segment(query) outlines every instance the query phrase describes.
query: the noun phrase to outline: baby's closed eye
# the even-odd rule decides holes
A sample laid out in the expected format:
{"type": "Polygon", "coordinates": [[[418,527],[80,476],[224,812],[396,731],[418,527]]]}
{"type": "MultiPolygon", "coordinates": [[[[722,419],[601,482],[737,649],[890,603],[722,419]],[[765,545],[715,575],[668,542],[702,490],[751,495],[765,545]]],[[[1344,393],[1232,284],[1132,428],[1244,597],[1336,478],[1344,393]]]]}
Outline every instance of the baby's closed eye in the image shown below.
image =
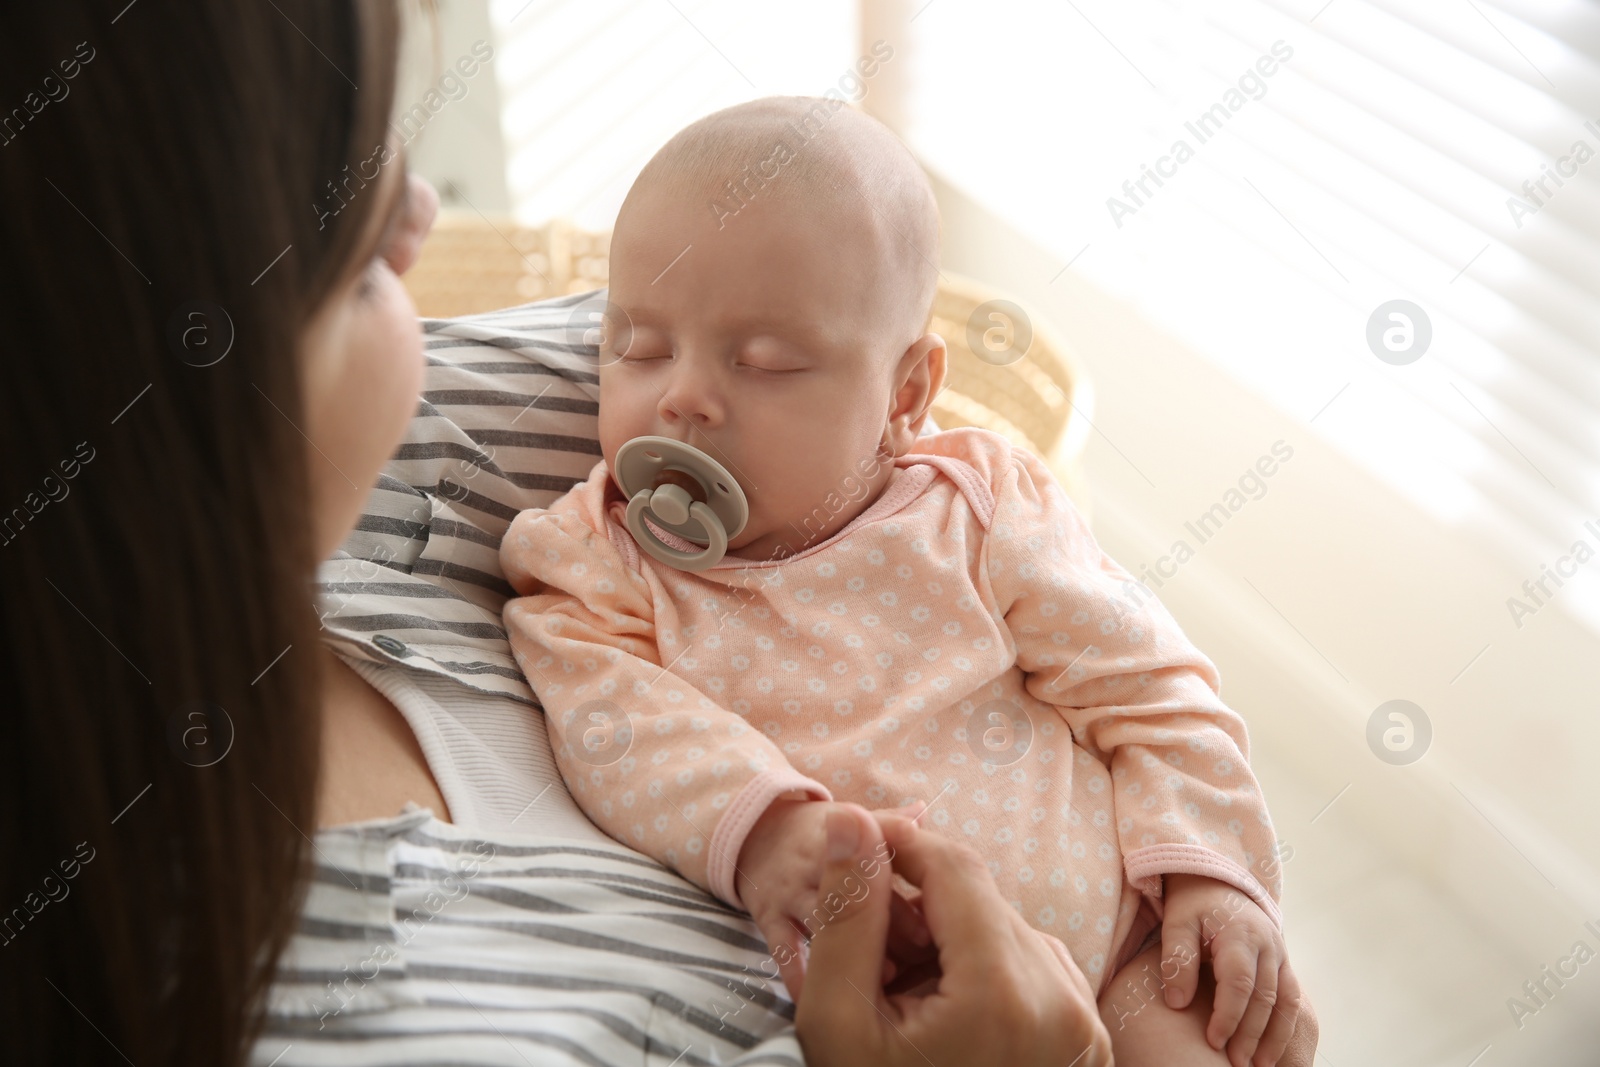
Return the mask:
{"type": "Polygon", "coordinates": [[[738,365],[751,369],[783,374],[808,369],[811,364],[805,353],[794,344],[776,338],[763,336],[751,339],[741,346],[738,355],[738,365]]]}

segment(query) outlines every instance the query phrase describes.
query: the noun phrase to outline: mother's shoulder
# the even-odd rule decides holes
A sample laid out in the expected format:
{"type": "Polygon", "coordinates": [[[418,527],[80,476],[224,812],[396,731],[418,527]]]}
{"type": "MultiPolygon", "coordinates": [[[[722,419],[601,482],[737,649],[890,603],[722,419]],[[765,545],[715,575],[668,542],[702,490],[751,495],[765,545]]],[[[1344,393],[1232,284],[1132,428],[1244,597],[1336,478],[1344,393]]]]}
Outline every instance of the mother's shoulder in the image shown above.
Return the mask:
{"type": "Polygon", "coordinates": [[[509,654],[499,610],[511,592],[499,565],[498,545],[513,516],[526,508],[547,506],[588,475],[601,455],[598,439],[598,349],[588,342],[595,310],[604,307],[604,289],[451,319],[423,319],[426,367],[420,404],[403,440],[379,476],[348,539],[320,571],[322,625],[362,658],[442,672],[470,687],[527,701],[530,695],[509,654]]]}

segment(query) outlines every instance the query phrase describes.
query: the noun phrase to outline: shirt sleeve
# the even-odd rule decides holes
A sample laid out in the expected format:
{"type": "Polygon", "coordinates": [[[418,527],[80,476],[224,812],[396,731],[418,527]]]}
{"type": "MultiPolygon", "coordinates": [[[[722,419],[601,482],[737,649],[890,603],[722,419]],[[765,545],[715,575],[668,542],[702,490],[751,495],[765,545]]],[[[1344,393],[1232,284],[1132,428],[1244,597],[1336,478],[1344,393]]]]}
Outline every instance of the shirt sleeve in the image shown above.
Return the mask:
{"type": "Polygon", "coordinates": [[[1078,744],[1108,767],[1112,777],[1113,809],[1127,877],[1162,916],[1162,874],[1197,873],[1231,885],[1250,897],[1280,926],[1281,879],[1272,825],[1261,790],[1247,762],[1248,740],[1243,719],[1219,699],[1219,674],[1149,590],[1102,551],[1081,516],[1042,461],[1022,449],[1012,449],[1010,465],[995,465],[996,511],[980,567],[1013,638],[1028,693],[1058,709],[1078,744]]]}
{"type": "Polygon", "coordinates": [[[513,521],[500,548],[504,573],[520,596],[506,603],[504,618],[513,652],[541,701],[557,765],[576,802],[595,823],[614,838],[664,862],[733,906],[743,908],[736,889],[736,861],[751,828],[773,800],[789,794],[831,801],[828,788],[795,770],[776,746],[737,714],[720,706],[661,662],[650,582],[628,564],[608,536],[597,505],[585,508],[582,487],[547,510],[525,511],[513,521]]]}

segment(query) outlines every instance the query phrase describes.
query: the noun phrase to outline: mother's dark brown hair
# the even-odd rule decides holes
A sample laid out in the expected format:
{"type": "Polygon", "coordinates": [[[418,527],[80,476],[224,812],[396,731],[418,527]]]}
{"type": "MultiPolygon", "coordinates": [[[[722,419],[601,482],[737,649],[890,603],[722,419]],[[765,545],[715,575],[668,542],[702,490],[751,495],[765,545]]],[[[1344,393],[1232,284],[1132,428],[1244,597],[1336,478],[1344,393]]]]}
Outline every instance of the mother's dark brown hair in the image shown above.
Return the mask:
{"type": "Polygon", "coordinates": [[[298,335],[331,288],[364,266],[375,192],[323,220],[331,190],[388,141],[399,15],[387,0],[114,0],[12,6],[0,37],[0,700],[0,1037],[8,1063],[237,1063],[246,1055],[276,958],[295,924],[311,849],[319,743],[314,560],[296,353],[298,335]]]}

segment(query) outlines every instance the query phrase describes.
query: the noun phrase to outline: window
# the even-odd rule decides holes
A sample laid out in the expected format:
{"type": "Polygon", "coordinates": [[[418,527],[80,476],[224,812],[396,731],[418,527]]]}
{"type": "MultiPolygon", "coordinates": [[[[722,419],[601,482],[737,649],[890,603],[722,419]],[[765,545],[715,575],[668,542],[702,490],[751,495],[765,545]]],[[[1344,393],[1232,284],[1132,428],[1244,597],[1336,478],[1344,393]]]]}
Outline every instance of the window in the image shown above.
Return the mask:
{"type": "MultiPolygon", "coordinates": [[[[1120,295],[1271,402],[1289,411],[1428,512],[1496,550],[1527,574],[1570,554],[1579,540],[1600,551],[1600,462],[1600,8],[1573,0],[1308,0],[1304,2],[1093,0],[1051,6],[1019,0],[931,0],[911,5],[865,0],[877,20],[906,34],[894,105],[909,143],[941,176],[1028,232],[1097,284],[1120,295]],[[1384,362],[1368,344],[1369,321],[1395,299],[1420,307],[1422,316],[1377,316],[1377,348],[1432,338],[1414,363],[1384,362]]],[[[1593,568],[1578,568],[1561,595],[1566,606],[1600,628],[1600,582],[1593,568]]]]}

